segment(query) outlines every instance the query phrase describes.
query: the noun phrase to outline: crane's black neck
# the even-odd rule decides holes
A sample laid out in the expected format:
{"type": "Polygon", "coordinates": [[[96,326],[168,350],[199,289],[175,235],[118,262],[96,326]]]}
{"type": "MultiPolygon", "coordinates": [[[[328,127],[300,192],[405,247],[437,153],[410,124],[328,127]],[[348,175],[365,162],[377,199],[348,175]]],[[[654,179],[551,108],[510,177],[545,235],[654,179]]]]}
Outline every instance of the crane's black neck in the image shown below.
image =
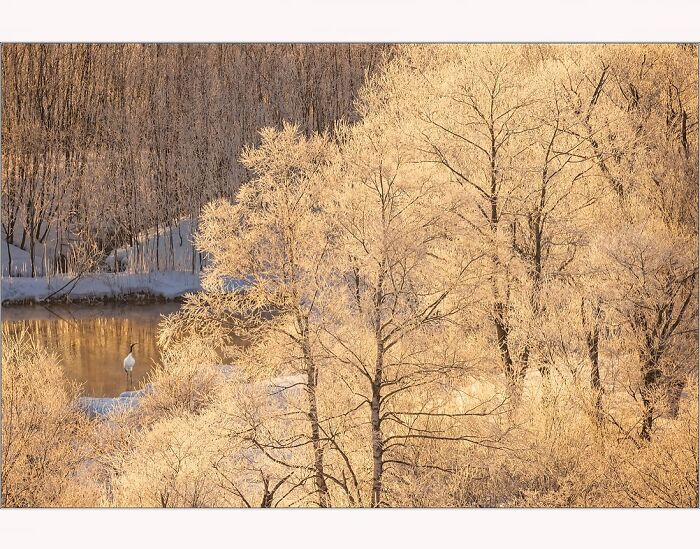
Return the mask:
{"type": "Polygon", "coordinates": [[[133,351],[134,346],[138,344],[136,343],[132,343],[130,346],[130,353],[134,352],[133,351]]]}

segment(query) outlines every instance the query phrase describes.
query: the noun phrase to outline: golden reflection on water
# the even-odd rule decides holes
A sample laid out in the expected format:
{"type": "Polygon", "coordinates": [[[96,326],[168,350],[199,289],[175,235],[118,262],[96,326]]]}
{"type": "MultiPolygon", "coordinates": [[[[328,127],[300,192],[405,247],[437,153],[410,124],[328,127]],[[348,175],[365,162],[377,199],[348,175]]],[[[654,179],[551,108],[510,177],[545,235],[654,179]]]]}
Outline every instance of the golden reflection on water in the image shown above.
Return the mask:
{"type": "Polygon", "coordinates": [[[82,384],[82,394],[92,396],[117,396],[128,388],[122,364],[132,342],[138,343],[134,352],[136,362],[133,373],[133,388],[139,388],[149,370],[160,360],[160,354],[156,344],[158,323],[162,315],[177,311],[179,303],[119,304],[99,304],[75,304],[46,307],[37,305],[13,306],[2,307],[2,323],[8,323],[10,330],[26,327],[33,336],[50,350],[58,354],[67,379],[82,384]]]}

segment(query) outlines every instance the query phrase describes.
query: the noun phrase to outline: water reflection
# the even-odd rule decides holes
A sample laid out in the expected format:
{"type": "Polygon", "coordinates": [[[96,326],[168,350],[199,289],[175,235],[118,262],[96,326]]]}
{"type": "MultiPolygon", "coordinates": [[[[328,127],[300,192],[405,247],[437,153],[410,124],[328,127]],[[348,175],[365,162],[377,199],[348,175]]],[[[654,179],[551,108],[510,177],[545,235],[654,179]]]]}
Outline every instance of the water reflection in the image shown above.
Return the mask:
{"type": "Polygon", "coordinates": [[[26,327],[32,335],[60,356],[67,379],[81,383],[86,396],[116,396],[127,389],[126,377],[122,364],[132,342],[138,342],[134,354],[136,361],[133,373],[134,386],[138,388],[147,373],[161,358],[156,344],[157,328],[161,315],[171,313],[179,309],[180,303],[162,303],[134,304],[72,304],[45,306],[36,305],[2,306],[2,321],[9,324],[11,330],[26,327]]]}

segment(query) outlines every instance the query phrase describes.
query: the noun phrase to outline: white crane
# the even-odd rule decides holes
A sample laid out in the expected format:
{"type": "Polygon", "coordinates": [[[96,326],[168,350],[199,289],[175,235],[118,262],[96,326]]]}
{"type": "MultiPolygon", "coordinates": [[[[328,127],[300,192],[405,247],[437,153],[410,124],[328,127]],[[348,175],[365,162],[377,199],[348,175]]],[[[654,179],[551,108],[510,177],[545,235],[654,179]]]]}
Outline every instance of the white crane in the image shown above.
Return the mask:
{"type": "Polygon", "coordinates": [[[133,342],[130,346],[130,350],[128,355],[124,359],[123,363],[123,367],[126,373],[127,381],[127,385],[133,384],[133,370],[135,363],[135,359],[133,355],[134,346],[138,344],[133,342]]]}

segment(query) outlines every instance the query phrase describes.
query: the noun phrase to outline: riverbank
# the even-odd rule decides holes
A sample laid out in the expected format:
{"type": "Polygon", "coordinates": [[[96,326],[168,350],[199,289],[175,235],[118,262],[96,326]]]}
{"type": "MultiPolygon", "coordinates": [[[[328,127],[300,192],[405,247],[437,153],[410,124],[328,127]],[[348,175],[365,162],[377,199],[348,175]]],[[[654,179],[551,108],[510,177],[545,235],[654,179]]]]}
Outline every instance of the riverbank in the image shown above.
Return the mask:
{"type": "MultiPolygon", "coordinates": [[[[141,389],[122,392],[118,397],[102,397],[82,396],[77,399],[76,406],[91,419],[107,419],[114,411],[125,410],[138,407],[145,396],[150,394],[158,389],[151,383],[146,383],[141,389]]],[[[302,375],[288,375],[274,378],[268,381],[245,385],[267,393],[272,404],[282,409],[287,409],[289,396],[293,394],[300,396],[306,378],[302,375]]],[[[234,366],[222,364],[218,366],[225,379],[229,382],[237,382],[237,374],[234,366]]]]}
{"type": "Polygon", "coordinates": [[[118,409],[128,409],[138,406],[143,396],[153,391],[153,385],[147,384],[144,388],[137,390],[123,392],[117,397],[112,398],[108,397],[97,397],[83,396],[78,398],[77,403],[78,408],[91,419],[106,417],[114,411],[118,409]]]}
{"type": "Polygon", "coordinates": [[[132,273],[96,273],[86,274],[79,278],[69,275],[62,275],[50,277],[1,277],[0,297],[3,305],[13,304],[110,301],[119,302],[157,300],[175,300],[187,293],[201,291],[201,283],[199,275],[188,272],[170,271],[172,272],[132,273]]]}

